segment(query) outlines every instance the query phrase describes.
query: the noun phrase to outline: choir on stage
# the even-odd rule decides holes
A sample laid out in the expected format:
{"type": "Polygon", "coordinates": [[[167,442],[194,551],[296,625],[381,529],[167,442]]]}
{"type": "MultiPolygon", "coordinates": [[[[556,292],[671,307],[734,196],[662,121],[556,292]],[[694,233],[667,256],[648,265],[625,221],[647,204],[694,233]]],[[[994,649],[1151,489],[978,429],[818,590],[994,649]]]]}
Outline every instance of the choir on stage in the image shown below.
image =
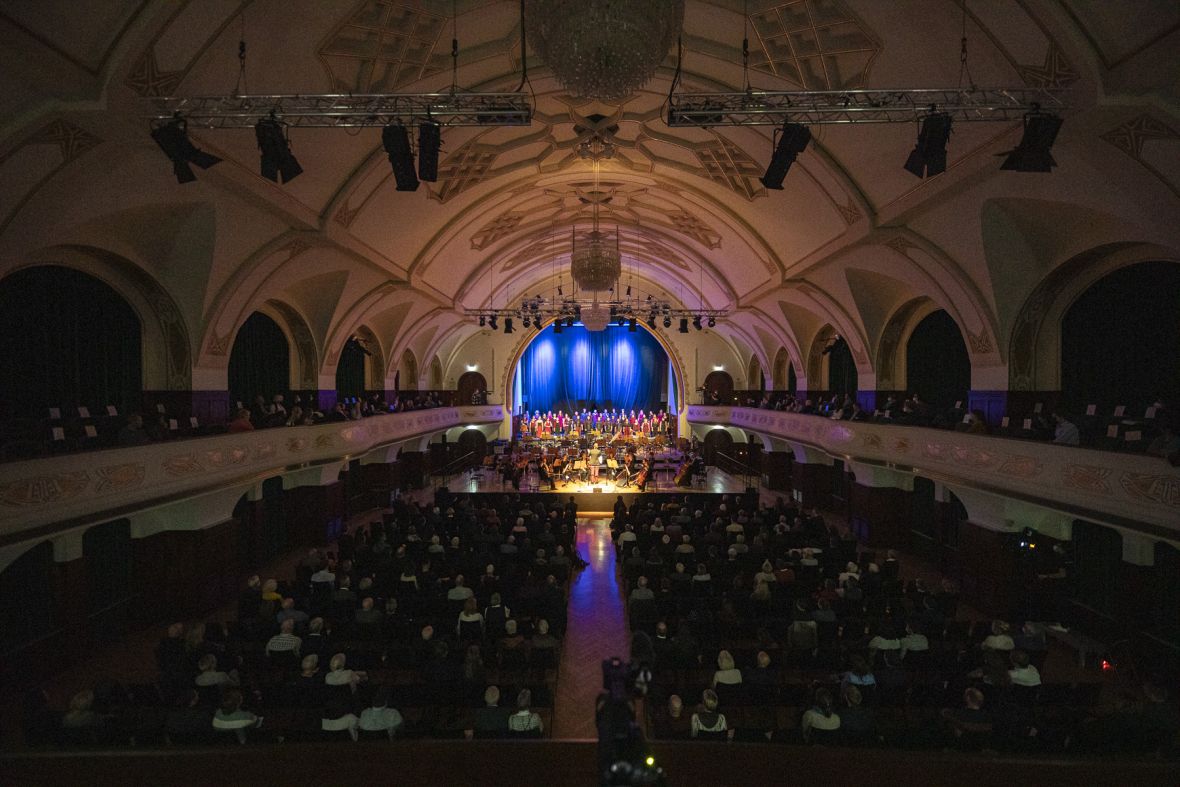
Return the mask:
{"type": "Polygon", "coordinates": [[[518,432],[523,439],[543,439],[552,437],[602,435],[617,435],[626,438],[644,436],[649,438],[672,435],[674,428],[673,420],[661,411],[632,410],[628,412],[615,409],[599,411],[584,409],[570,413],[562,411],[534,412],[530,415],[527,411],[520,416],[518,432]]]}

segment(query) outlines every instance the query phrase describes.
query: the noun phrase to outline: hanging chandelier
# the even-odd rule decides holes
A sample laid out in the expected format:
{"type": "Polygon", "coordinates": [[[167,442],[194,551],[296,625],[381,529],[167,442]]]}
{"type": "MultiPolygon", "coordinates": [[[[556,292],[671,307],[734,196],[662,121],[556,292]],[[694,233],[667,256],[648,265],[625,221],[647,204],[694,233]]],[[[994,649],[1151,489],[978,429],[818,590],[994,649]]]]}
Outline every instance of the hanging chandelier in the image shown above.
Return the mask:
{"type": "Polygon", "coordinates": [[[685,5],[684,0],[527,0],[526,26],[534,49],[552,70],[560,84],[576,96],[611,102],[620,101],[648,82],[681,32],[685,5]]]}
{"type": "Polygon", "coordinates": [[[606,232],[599,230],[596,215],[593,230],[584,234],[580,239],[575,231],[572,238],[573,248],[571,255],[571,274],[580,289],[591,292],[599,292],[611,289],[621,274],[621,257],[618,245],[618,236],[617,229],[613,234],[613,238],[606,232]]]}

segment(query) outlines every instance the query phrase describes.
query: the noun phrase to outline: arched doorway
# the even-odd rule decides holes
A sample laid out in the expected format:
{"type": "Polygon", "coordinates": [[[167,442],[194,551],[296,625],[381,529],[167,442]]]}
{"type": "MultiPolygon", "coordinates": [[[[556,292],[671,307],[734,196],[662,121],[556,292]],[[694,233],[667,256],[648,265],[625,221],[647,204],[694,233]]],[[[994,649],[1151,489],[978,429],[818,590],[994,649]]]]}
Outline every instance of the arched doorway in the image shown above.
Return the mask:
{"type": "Polygon", "coordinates": [[[1159,398],[1174,405],[1180,398],[1180,264],[1162,261],[1137,263],[1117,270],[1096,281],[1067,308],[1061,323],[1061,406],[1074,413],[1084,412],[1086,405],[1095,404],[1107,412],[1117,405],[1127,405],[1127,413],[1140,413],[1159,398]]]}
{"type": "Polygon", "coordinates": [[[141,328],[139,317],[123,297],[103,281],[69,267],[39,266],[19,270],[0,281],[0,378],[7,382],[0,386],[0,420],[26,417],[44,418],[47,407],[70,408],[85,406],[97,411],[113,404],[121,414],[141,408],[143,371],[141,328]]]}
{"type": "Polygon", "coordinates": [[[971,366],[966,346],[956,323],[946,311],[940,309],[929,314],[914,327],[906,346],[906,388],[937,411],[948,409],[958,401],[966,401],[970,385],[971,366]]]}
{"type": "Polygon", "coordinates": [[[717,428],[706,433],[702,446],[702,456],[706,464],[713,465],[717,464],[720,453],[729,456],[733,456],[734,442],[732,435],[725,429],[717,428]]]}
{"type": "Polygon", "coordinates": [[[470,454],[473,461],[481,459],[487,454],[487,440],[485,435],[478,429],[467,429],[460,434],[457,443],[459,456],[463,457],[470,454]]]}
{"type": "Polygon", "coordinates": [[[468,371],[461,375],[457,383],[456,394],[456,405],[461,406],[475,404],[477,394],[481,397],[486,395],[487,388],[486,381],[483,375],[476,371],[468,371]]]}
{"type": "Polygon", "coordinates": [[[286,335],[275,321],[261,312],[254,312],[247,319],[236,335],[230,356],[228,372],[229,391],[234,402],[239,401],[248,407],[261,395],[268,402],[276,394],[287,394],[290,382],[290,346],[286,335]]]}
{"type": "Polygon", "coordinates": [[[703,383],[704,391],[704,403],[709,404],[731,405],[733,401],[734,383],[731,375],[727,372],[720,370],[715,370],[707,375],[703,383]]]}

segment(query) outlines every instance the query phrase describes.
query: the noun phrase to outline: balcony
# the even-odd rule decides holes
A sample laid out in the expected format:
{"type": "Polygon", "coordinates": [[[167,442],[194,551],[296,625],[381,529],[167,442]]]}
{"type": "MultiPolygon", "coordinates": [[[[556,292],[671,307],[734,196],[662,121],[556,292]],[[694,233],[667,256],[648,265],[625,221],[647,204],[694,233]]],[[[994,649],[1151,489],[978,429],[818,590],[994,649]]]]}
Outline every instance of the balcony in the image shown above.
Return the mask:
{"type": "Polygon", "coordinates": [[[356,421],[264,430],[49,457],[0,465],[0,547],[73,527],[93,523],[208,494],[240,491],[276,474],[333,465],[462,425],[499,423],[503,418],[503,406],[496,405],[428,409],[376,416],[356,421]]]}
{"type": "MultiPolygon", "coordinates": [[[[699,427],[718,426],[733,427],[786,443],[781,450],[795,450],[797,461],[810,450],[844,462],[856,473],[856,464],[922,476],[950,486],[956,493],[994,502],[993,510],[1006,510],[997,500],[1015,501],[1035,508],[1136,531],[1156,538],[1180,538],[1180,473],[1161,458],[1135,454],[1127,454],[927,428],[832,420],[819,416],[741,407],[689,406],[688,421],[699,427]]],[[[965,501],[974,522],[976,515],[969,501],[965,501]]]]}

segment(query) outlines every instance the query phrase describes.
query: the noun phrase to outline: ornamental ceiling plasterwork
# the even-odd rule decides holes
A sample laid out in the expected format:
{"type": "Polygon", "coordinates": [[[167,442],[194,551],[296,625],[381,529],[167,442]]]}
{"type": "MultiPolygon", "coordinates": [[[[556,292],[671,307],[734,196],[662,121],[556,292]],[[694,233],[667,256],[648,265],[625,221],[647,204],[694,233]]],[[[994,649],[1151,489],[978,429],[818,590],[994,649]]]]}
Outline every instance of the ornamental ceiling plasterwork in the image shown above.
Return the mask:
{"type": "MultiPolygon", "coordinates": [[[[665,189],[655,190],[639,184],[601,180],[596,186],[592,181],[570,183],[559,188],[547,188],[489,220],[470,237],[471,249],[482,250],[515,233],[531,234],[548,232],[565,237],[573,224],[591,221],[594,205],[598,205],[600,220],[607,225],[616,222],[631,226],[648,227],[678,234],[708,250],[719,249],[722,244],[722,236],[707,222],[675,199],[676,194],[665,189]]],[[[534,256],[532,252],[512,257],[505,265],[509,269],[534,256]]],[[[679,254],[671,254],[667,260],[680,267],[684,264],[679,254]]],[[[658,244],[661,254],[670,255],[666,246],[658,244]]]]}
{"type": "Polygon", "coordinates": [[[867,83],[869,70],[881,47],[876,38],[839,0],[792,0],[748,15],[754,35],[751,45],[751,68],[788,80],[803,89],[840,89],[864,87],[867,83]]]}

